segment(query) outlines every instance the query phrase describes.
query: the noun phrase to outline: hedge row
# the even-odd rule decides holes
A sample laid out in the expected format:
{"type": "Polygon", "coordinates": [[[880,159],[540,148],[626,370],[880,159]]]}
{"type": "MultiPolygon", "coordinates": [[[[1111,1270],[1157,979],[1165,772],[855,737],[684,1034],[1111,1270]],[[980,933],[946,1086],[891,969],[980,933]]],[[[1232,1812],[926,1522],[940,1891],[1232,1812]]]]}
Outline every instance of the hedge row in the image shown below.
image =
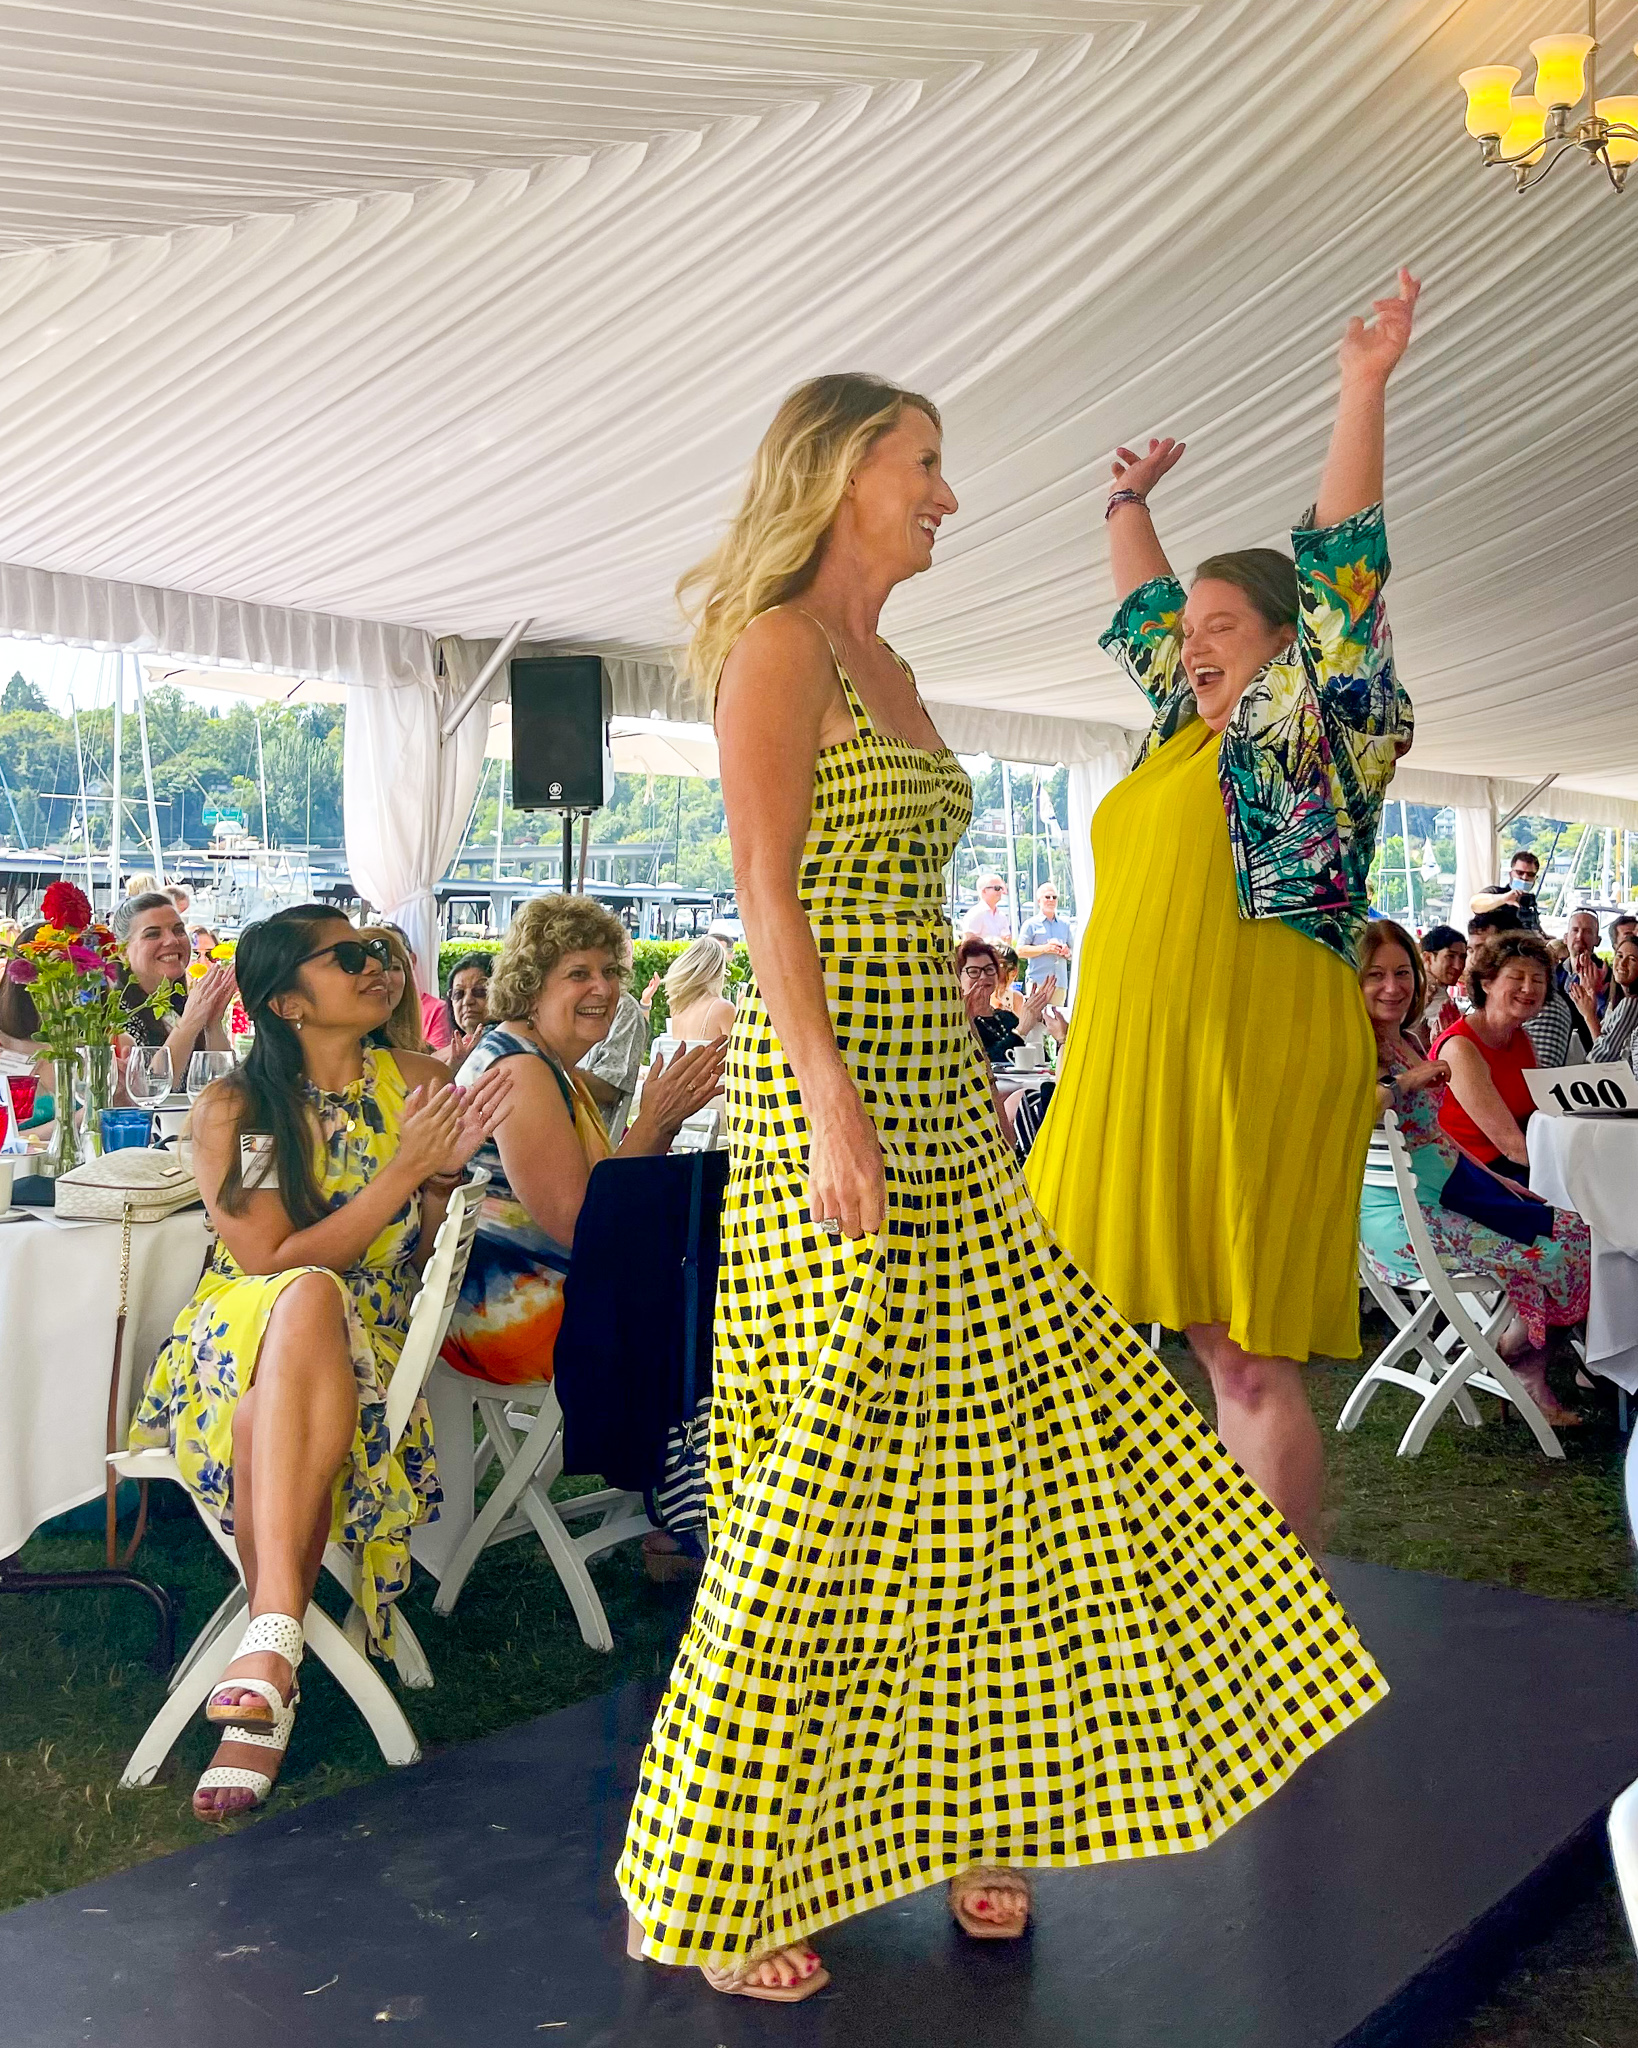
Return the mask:
{"type": "MultiPolygon", "coordinates": [[[[640,995],[650,982],[664,975],[672,961],[682,953],[689,941],[636,940],[632,946],[631,994],[640,995]]],[[[458,961],[477,953],[495,956],[503,943],[497,940],[445,941],[439,951],[439,988],[447,993],[449,974],[458,961]]],[[[743,943],[732,948],[728,974],[727,992],[732,998],[750,977],[750,963],[743,943]]],[[[650,1012],[651,1031],[658,1034],[666,1020],[666,1001],[663,987],[656,990],[650,1012]]]]}

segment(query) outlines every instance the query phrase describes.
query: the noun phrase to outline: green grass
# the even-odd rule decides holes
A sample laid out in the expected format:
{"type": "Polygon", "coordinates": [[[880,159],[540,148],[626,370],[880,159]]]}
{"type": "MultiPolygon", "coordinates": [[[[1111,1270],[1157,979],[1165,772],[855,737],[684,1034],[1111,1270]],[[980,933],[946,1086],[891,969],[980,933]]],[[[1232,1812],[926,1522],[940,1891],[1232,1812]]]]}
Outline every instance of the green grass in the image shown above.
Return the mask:
{"type": "MultiPolygon", "coordinates": [[[[1479,1432],[1445,1422],[1417,1461],[1394,1456],[1409,1404],[1390,1392],[1379,1396],[1358,1433],[1341,1438],[1332,1426],[1359,1367],[1318,1364],[1310,1382],[1330,1453],[1327,1546],[1342,1556],[1494,1583],[1628,1612],[1638,1609],[1638,1586],[1624,1524],[1621,1440],[1607,1418],[1566,1436],[1567,1462],[1549,1465],[1520,1425],[1491,1421],[1479,1432]]],[[[163,1684],[143,1662],[151,1637],[147,1606],[127,1594],[90,1593],[0,1600],[0,1908],[44,1895],[202,1840],[187,1799],[213,1744],[201,1719],[176,1748],[153,1788],[122,1793],[115,1784],[125,1757],[163,1697],[163,1684]]],[[[686,1612],[687,1590],[650,1585],[631,1546],[592,1567],[617,1641],[611,1657],[585,1650],[557,1581],[536,1544],[521,1541],[489,1553],[475,1570],[451,1620],[431,1615],[429,1582],[420,1575],[405,1607],[438,1675],[432,1691],[406,1695],[406,1709],[427,1751],[484,1734],[666,1668],[686,1612]]],[[[1638,1976],[1612,1887],[1604,1887],[1522,1955],[1490,2004],[1434,2048],[1638,2048],[1638,1976]]],[[[303,1669],[303,1707],[290,1756],[270,1806],[243,1827],[384,1772],[362,1720],[315,1661],[303,1669]]],[[[142,1567],[182,1601],[180,1640],[186,1644],[228,1587],[228,1570],[188,1510],[157,1522],[142,1553],[142,1567]]],[[[98,1562],[100,1540],[65,1536],[31,1543],[23,1561],[36,1569],[98,1562]]],[[[1543,1701],[1540,1727],[1519,1736],[1545,1746],[1572,1739],[1543,1701]]],[[[1169,1343],[1166,1359],[1198,1399],[1204,1390],[1186,1355],[1169,1343]]]]}

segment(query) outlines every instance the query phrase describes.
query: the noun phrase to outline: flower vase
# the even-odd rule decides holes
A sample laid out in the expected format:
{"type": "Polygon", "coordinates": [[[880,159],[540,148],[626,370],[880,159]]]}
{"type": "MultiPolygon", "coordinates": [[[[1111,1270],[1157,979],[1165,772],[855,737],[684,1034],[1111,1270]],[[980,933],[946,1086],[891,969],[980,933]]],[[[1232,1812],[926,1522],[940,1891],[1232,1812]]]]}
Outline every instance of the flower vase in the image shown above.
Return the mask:
{"type": "Polygon", "coordinates": [[[80,1164],[83,1156],[81,1131],[75,1117],[80,1070],[78,1051],[72,1051],[54,1054],[52,1064],[55,1111],[55,1133],[49,1151],[41,1162],[41,1171],[47,1177],[56,1178],[80,1164]]]}
{"type": "MultiPolygon", "coordinates": [[[[90,1156],[100,1156],[103,1150],[102,1111],[113,1106],[113,1048],[105,1044],[90,1044],[81,1048],[83,1117],[83,1138],[89,1141],[90,1156]]],[[[86,1148],[82,1145],[82,1157],[86,1148]]]]}

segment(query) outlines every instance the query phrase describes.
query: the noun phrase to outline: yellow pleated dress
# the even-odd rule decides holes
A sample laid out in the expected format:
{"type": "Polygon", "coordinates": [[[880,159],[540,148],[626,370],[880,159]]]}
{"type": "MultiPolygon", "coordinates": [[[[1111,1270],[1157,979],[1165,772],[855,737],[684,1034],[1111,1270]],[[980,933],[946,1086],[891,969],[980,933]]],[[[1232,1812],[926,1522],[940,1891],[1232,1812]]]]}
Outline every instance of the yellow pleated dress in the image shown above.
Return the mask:
{"type": "Polygon", "coordinates": [[[1093,815],[1096,894],[1077,965],[1075,1006],[1055,1093],[1028,1160],[1028,1184],[1060,1243],[1132,1324],[1221,1323],[1246,1351],[1294,1360],[1359,1355],[1356,1245],[1359,1193],[1374,1108],[1375,1044],[1353,970],[1335,951],[1274,918],[1242,918],[1219,777],[1217,735],[1195,717],[1110,792],[1093,815]]]}
{"type": "Polygon", "coordinates": [[[888,1214],[874,1239],[831,1242],[811,1220],[806,1169],[808,1129],[795,1077],[758,992],[739,1005],[725,1077],[732,1158],[723,1221],[713,1376],[709,1560],[643,1763],[617,1880],[655,1960],[733,1967],[981,1862],[1060,1868],[1194,1850],[1217,1838],[1386,1692],[1382,1677],[1310,1559],[1156,1359],[1061,1250],[1037,1214],[1001,1129],[957,986],[942,874],[970,817],[971,789],[956,758],[877,733],[844,674],[858,736],[821,753],[798,886],[816,941],[835,1038],[883,1145],[888,1214]]]}

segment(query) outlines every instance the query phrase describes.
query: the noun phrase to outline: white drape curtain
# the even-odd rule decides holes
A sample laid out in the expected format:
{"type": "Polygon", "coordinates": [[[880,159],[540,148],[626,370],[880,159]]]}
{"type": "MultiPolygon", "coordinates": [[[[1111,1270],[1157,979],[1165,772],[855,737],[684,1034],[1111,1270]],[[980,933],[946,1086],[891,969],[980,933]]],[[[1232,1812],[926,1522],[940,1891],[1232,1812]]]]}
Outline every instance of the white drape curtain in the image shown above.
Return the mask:
{"type": "MultiPolygon", "coordinates": [[[[1130,755],[1129,747],[1112,739],[1088,759],[1069,763],[1067,774],[1068,829],[1077,933],[1084,932],[1092,904],[1095,881],[1091,842],[1091,823],[1098,805],[1128,770],[1130,755]]],[[[1133,734],[1133,743],[1141,737],[1133,734]]]]}
{"type": "Polygon", "coordinates": [[[1451,921],[1458,929],[1465,930],[1473,895],[1495,880],[1498,872],[1493,811],[1488,805],[1482,808],[1462,806],[1454,808],[1455,874],[1451,921]]]}
{"type": "Polygon", "coordinates": [[[469,679],[450,663],[434,687],[349,688],[345,731],[344,807],[347,854],[354,883],[378,913],[405,929],[416,953],[420,987],[436,993],[439,930],[434,887],[456,852],[474,800],[482,768],[488,720],[484,708],[476,709],[446,742],[440,739],[440,724],[469,679]]]}

